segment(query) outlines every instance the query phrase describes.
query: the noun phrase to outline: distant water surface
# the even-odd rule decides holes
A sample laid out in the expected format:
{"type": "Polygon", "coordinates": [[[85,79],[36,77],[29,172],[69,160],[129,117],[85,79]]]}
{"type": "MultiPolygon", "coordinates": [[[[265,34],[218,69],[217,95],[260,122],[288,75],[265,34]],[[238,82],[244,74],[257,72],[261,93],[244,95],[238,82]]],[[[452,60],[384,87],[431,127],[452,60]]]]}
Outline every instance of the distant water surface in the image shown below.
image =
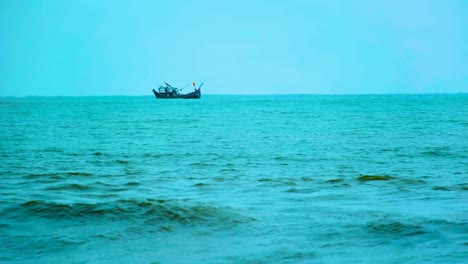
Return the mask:
{"type": "Polygon", "coordinates": [[[452,95],[370,95],[336,96],[294,95],[268,96],[205,96],[200,100],[157,100],[152,97],[48,97],[0,98],[0,262],[7,263],[468,263],[468,94],[452,95]]]}

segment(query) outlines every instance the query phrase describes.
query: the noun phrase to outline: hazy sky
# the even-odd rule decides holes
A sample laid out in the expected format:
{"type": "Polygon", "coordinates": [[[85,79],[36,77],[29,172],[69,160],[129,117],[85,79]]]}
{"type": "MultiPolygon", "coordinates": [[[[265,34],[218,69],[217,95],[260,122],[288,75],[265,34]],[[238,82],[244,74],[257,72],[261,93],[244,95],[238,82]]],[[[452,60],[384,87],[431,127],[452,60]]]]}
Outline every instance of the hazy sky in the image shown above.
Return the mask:
{"type": "Polygon", "coordinates": [[[468,92],[468,1],[464,0],[238,0],[229,1],[215,0],[174,1],[72,0],[0,0],[0,96],[51,95],[150,95],[153,88],[164,80],[176,86],[184,86],[192,81],[205,82],[202,92],[213,94],[316,93],[325,94],[358,93],[407,93],[468,92]]]}

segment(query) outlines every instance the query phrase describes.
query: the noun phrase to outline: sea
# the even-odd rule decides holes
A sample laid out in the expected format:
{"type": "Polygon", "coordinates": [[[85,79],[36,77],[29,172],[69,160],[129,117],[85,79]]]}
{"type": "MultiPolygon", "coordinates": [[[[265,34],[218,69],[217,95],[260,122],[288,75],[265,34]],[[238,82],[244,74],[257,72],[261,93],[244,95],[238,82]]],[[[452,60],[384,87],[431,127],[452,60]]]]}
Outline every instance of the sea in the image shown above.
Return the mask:
{"type": "Polygon", "coordinates": [[[401,95],[203,95],[200,100],[159,100],[151,96],[65,97],[0,97],[0,263],[338,263],[468,263],[468,94],[401,95]]]}

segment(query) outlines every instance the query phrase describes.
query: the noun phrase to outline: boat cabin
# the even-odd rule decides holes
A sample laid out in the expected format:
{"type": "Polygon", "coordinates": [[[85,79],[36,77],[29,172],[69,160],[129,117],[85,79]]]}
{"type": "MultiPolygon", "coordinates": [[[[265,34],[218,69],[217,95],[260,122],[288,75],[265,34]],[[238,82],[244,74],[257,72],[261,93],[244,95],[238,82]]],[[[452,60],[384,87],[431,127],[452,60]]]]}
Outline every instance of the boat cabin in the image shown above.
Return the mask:
{"type": "Polygon", "coordinates": [[[158,92],[161,94],[165,94],[169,97],[171,97],[179,95],[180,93],[179,89],[174,87],[168,86],[161,86],[158,88],[158,92]]]}

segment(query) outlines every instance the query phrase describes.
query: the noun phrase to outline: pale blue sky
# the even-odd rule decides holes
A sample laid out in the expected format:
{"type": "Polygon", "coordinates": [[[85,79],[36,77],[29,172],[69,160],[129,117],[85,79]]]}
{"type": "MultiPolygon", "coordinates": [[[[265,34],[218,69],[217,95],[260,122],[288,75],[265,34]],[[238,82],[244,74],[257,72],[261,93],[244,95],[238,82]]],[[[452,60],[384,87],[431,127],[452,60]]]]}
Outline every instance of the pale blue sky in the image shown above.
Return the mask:
{"type": "Polygon", "coordinates": [[[283,93],[341,94],[353,93],[413,93],[468,92],[468,1],[462,0],[265,0],[246,0],[224,1],[220,0],[170,1],[77,0],[73,1],[55,0],[1,0],[0,5],[0,96],[52,95],[149,95],[156,84],[165,81],[177,86],[183,86],[193,80],[205,83],[202,92],[212,94],[260,94],[283,93]]]}

